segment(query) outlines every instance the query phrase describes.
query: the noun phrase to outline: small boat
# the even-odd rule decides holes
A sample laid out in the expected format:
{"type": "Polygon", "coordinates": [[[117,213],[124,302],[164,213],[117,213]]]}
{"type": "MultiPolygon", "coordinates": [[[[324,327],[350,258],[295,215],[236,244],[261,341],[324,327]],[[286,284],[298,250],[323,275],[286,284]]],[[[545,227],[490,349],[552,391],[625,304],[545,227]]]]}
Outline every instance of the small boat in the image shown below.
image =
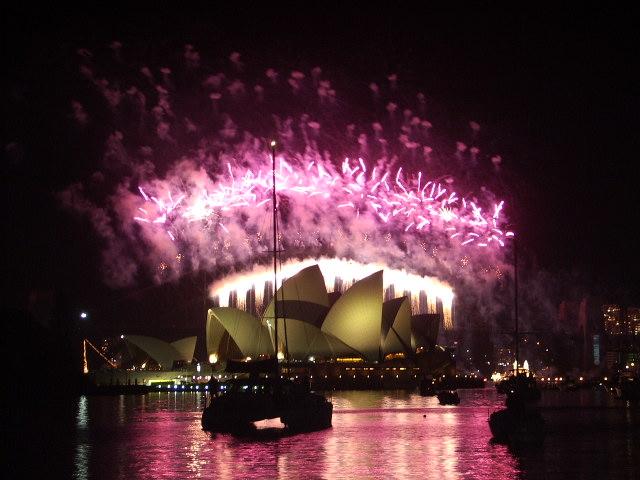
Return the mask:
{"type": "Polygon", "coordinates": [[[268,419],[279,418],[289,433],[309,432],[331,427],[333,405],[324,396],[311,392],[303,385],[279,378],[250,377],[234,379],[218,384],[214,390],[210,392],[211,400],[203,412],[201,423],[203,430],[213,433],[232,433],[239,434],[249,432],[255,429],[253,422],[268,419]]]}
{"type": "Polygon", "coordinates": [[[442,405],[456,405],[460,403],[460,399],[458,393],[454,390],[442,390],[437,393],[438,402],[442,405]]]}
{"type": "Polygon", "coordinates": [[[543,417],[535,406],[535,402],[540,399],[540,393],[533,377],[523,374],[517,374],[502,382],[507,396],[505,404],[506,408],[493,412],[489,418],[489,424],[494,440],[499,443],[506,443],[514,445],[535,444],[541,444],[545,436],[545,423],[543,417]]]}
{"type": "Polygon", "coordinates": [[[496,411],[491,414],[489,418],[489,425],[493,436],[493,440],[499,443],[506,443],[514,446],[527,445],[541,445],[545,436],[545,423],[543,418],[537,409],[529,406],[523,400],[515,400],[510,402],[508,397],[507,402],[507,408],[496,411]]]}

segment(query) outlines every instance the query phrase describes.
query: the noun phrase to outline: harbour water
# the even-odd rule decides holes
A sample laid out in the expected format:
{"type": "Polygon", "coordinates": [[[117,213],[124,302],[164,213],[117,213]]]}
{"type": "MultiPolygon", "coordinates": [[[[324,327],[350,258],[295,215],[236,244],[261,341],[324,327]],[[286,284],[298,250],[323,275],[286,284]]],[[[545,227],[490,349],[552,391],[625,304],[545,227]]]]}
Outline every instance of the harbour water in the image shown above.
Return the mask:
{"type": "Polygon", "coordinates": [[[211,436],[201,430],[200,418],[205,399],[202,393],[163,392],[137,396],[82,396],[69,399],[68,411],[55,412],[39,431],[25,431],[20,441],[12,447],[20,449],[20,458],[33,458],[30,463],[13,464],[26,474],[30,469],[46,474],[46,478],[102,479],[291,478],[333,479],[370,478],[510,479],[514,478],[535,479],[640,478],[640,408],[612,400],[606,393],[589,390],[571,392],[545,391],[541,405],[549,429],[543,447],[534,450],[516,451],[491,442],[487,419],[489,413],[502,405],[503,399],[492,389],[460,390],[461,403],[457,406],[440,406],[435,397],[423,397],[407,391],[350,391],[333,393],[334,410],[333,427],[328,430],[289,437],[279,435],[275,428],[281,426],[278,420],[261,423],[258,438],[236,438],[226,435],[211,436]]]}

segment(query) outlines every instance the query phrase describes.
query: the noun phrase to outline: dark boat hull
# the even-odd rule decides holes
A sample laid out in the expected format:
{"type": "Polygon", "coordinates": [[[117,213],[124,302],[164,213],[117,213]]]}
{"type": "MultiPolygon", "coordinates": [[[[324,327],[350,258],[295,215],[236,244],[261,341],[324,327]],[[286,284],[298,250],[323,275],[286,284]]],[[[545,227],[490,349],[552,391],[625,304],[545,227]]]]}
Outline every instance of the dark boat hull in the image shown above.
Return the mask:
{"type": "Polygon", "coordinates": [[[282,423],[292,432],[306,432],[326,429],[332,427],[332,421],[333,403],[325,401],[323,402],[313,402],[316,404],[306,406],[304,405],[292,408],[282,413],[281,418],[282,423]]]}
{"type": "Polygon", "coordinates": [[[269,395],[232,395],[213,398],[210,404],[204,409],[201,422],[203,430],[218,433],[242,433],[252,428],[254,422],[267,419],[280,418],[285,427],[292,432],[304,432],[320,430],[331,427],[332,420],[333,404],[320,395],[313,393],[308,393],[285,398],[269,395]]]}
{"type": "Polygon", "coordinates": [[[492,413],[489,418],[489,424],[494,440],[499,443],[506,443],[514,445],[523,444],[541,444],[545,436],[545,423],[540,413],[535,410],[524,412],[520,412],[507,408],[492,413]]]}
{"type": "Polygon", "coordinates": [[[456,405],[460,403],[460,399],[458,393],[456,392],[442,391],[437,394],[438,401],[442,405],[456,405]]]}
{"type": "Polygon", "coordinates": [[[238,396],[214,398],[208,406],[204,409],[201,422],[203,429],[207,431],[216,432],[234,432],[246,431],[256,421],[278,418],[281,412],[277,409],[273,399],[266,395],[257,395],[255,396],[245,396],[245,398],[238,396]]]}

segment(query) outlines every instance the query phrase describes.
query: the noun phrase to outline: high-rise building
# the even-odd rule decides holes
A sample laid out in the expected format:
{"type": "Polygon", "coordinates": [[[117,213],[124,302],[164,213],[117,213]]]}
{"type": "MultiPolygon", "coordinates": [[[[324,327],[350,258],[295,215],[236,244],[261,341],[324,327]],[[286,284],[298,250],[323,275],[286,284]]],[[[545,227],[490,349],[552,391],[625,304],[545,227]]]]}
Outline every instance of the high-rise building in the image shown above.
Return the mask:
{"type": "Polygon", "coordinates": [[[623,326],[622,308],[618,305],[609,304],[602,307],[604,324],[605,333],[610,337],[621,335],[625,334],[623,326]]]}
{"type": "Polygon", "coordinates": [[[636,359],[640,352],[640,308],[636,307],[629,307],[625,309],[618,305],[603,305],[602,308],[605,332],[607,336],[607,353],[606,362],[609,369],[613,368],[628,369],[630,364],[634,364],[636,359]]]}
{"type": "Polygon", "coordinates": [[[626,316],[625,321],[627,329],[629,335],[638,338],[640,337],[640,308],[636,307],[628,307],[626,311],[626,316]]]}

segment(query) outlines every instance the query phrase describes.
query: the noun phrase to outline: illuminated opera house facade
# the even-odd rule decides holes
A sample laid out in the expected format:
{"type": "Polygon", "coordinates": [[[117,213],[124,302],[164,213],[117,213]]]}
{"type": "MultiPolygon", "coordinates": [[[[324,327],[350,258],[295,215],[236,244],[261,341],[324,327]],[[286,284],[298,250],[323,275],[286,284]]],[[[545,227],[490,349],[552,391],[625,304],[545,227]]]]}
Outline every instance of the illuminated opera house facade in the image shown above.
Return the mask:
{"type": "MultiPolygon", "coordinates": [[[[305,370],[310,373],[314,388],[413,388],[420,375],[454,373],[454,362],[449,351],[437,345],[438,333],[452,330],[454,322],[452,288],[439,280],[392,269],[380,264],[362,264],[351,261],[321,258],[281,264],[277,293],[278,305],[278,357],[286,361],[286,373],[294,375],[305,370]]],[[[155,385],[159,388],[197,389],[215,373],[219,379],[226,376],[227,360],[248,361],[274,357],[276,352],[273,288],[273,272],[267,267],[257,267],[253,271],[226,276],[211,286],[210,293],[215,307],[208,309],[206,321],[206,358],[195,359],[197,338],[193,336],[169,343],[157,338],[127,334],[120,337],[127,349],[126,360],[107,359],[113,368],[100,368],[90,372],[95,385],[155,385]]]]}
{"type": "MultiPolygon", "coordinates": [[[[410,357],[417,352],[433,350],[441,324],[446,331],[453,326],[452,306],[453,292],[448,285],[430,277],[423,277],[381,266],[334,259],[321,259],[284,264],[280,274],[285,279],[279,286],[276,295],[278,303],[278,357],[293,361],[327,361],[351,359],[356,361],[377,362],[396,357],[410,357]]],[[[211,294],[220,306],[209,309],[206,326],[206,347],[210,363],[222,362],[228,359],[255,359],[271,357],[275,354],[275,330],[273,288],[273,272],[262,270],[223,279],[212,287],[211,294]]]]}

